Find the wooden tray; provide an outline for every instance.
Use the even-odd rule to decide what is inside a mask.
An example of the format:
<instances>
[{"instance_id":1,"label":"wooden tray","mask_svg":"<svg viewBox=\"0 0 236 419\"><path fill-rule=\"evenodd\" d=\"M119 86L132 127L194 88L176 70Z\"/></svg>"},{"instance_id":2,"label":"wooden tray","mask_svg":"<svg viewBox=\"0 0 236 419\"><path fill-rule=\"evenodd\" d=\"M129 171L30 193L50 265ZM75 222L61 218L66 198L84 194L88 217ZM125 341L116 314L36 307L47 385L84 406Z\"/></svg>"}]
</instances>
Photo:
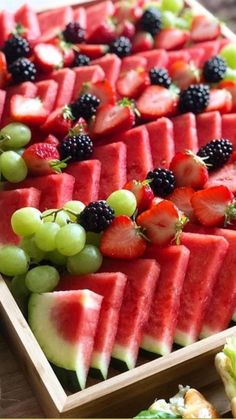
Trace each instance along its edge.
<instances>
[{"instance_id":1,"label":"wooden tray","mask_svg":"<svg viewBox=\"0 0 236 419\"><path fill-rule=\"evenodd\" d=\"M33 388L41 406L47 417L133 417L141 410L147 408L157 396L167 398L176 392L178 384L188 384L202 391L218 408L220 415L226 414L230 409L220 381L214 366L214 355L221 350L225 342L226 338L236 334L236 326L184 348L178 349L169 355L151 361L146 358L139 357L139 366L129 372L119 373L111 369L110 378L103 382L88 381L89 387L82 391L71 395L66 394L36 340L2 277L0 275L0 317L10 343L18 358L23 369ZM208 11L195 0L186 0L186 4L192 7L200 13L212 16ZM236 36L225 26L222 32L225 37L236 42ZM67 5L90 4L96 1L91 0L84 3L74 0L66 0ZM54 0L53 8L62 6L62 0ZM38 11L42 11L39 6Z\"/></svg>"}]
</instances>

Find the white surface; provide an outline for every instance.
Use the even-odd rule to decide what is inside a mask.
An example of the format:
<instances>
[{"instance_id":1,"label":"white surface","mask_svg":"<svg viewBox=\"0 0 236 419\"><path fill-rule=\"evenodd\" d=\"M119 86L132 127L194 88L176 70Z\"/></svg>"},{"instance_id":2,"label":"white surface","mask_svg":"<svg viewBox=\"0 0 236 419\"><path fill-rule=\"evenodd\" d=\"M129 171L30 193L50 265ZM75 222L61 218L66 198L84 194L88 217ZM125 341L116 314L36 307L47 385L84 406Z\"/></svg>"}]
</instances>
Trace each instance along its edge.
<instances>
[{"instance_id":1,"label":"white surface","mask_svg":"<svg viewBox=\"0 0 236 419\"><path fill-rule=\"evenodd\" d=\"M56 4L58 8L61 4L62 6L69 2L70 1L62 0L14 0L0 0L0 10L3 9L11 11L15 11L19 6L27 2L29 4L34 8L37 10L44 7L50 8L50 6L53 7L53 4L57 3ZM77 3L81 3L81 0L78 0Z\"/></svg>"}]
</instances>

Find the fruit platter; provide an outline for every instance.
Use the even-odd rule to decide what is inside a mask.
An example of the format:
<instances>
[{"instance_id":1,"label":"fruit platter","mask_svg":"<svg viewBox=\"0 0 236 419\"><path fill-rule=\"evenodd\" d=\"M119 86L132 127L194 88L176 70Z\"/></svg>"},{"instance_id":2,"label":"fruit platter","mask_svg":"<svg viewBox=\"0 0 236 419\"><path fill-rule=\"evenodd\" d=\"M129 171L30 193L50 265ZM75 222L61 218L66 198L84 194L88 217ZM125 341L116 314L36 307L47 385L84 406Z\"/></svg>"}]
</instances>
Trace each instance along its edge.
<instances>
[{"instance_id":1,"label":"fruit platter","mask_svg":"<svg viewBox=\"0 0 236 419\"><path fill-rule=\"evenodd\" d=\"M213 357L236 331L236 199L236 36L194 0L153 0L103 1L81 3L72 1L65 6L36 12L25 4L13 13L0 11L0 275L0 312L11 346L19 358L47 417L132 417L159 394L168 397L181 382L204 388L217 381Z\"/></svg>"}]
</instances>

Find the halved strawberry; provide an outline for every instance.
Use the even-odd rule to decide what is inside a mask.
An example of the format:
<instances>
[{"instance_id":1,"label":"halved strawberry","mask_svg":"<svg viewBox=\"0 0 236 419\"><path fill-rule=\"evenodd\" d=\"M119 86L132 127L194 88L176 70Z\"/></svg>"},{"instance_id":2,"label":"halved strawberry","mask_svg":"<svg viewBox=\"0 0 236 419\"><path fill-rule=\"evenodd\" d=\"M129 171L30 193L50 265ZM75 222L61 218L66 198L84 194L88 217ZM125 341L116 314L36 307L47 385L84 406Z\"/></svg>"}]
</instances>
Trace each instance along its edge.
<instances>
[{"instance_id":1,"label":"halved strawberry","mask_svg":"<svg viewBox=\"0 0 236 419\"><path fill-rule=\"evenodd\" d=\"M59 146L60 142L59 141L54 135L50 134L49 134L44 141L46 143L53 145L55 147Z\"/></svg>"},{"instance_id":2,"label":"halved strawberry","mask_svg":"<svg viewBox=\"0 0 236 419\"><path fill-rule=\"evenodd\" d=\"M76 47L76 51L77 51L82 54L87 55L90 59L94 59L99 58L103 56L107 53L109 48L108 46L103 44L99 45L95 44L77 44Z\"/></svg>"},{"instance_id":3,"label":"halved strawberry","mask_svg":"<svg viewBox=\"0 0 236 419\"><path fill-rule=\"evenodd\" d=\"M137 207L139 212L140 213L144 211L149 208L154 198L154 194L149 184L149 181L145 180L143 182L135 180L131 180L125 184L123 188L129 190L135 195L137 203Z\"/></svg>"},{"instance_id":4,"label":"halved strawberry","mask_svg":"<svg viewBox=\"0 0 236 419\"><path fill-rule=\"evenodd\" d=\"M153 85L147 87L143 93L139 98L136 103L137 108L140 113L141 117L146 120L154 120L159 117L171 115L176 111L177 105L177 100L178 102L177 95L171 90L165 88L161 86Z\"/></svg>"},{"instance_id":5,"label":"halved strawberry","mask_svg":"<svg viewBox=\"0 0 236 419\"><path fill-rule=\"evenodd\" d=\"M220 21L215 20L204 15L198 15L193 18L193 19L191 27L191 33L190 31L191 38L194 42L198 42L209 41L216 39L220 34L221 32L221 28L219 22Z\"/></svg>"},{"instance_id":6,"label":"halved strawberry","mask_svg":"<svg viewBox=\"0 0 236 419\"><path fill-rule=\"evenodd\" d=\"M114 16L118 22L122 22L125 20L129 20L134 23L136 23L141 17L143 13L142 5L138 4L138 2L131 2L124 0L123 0L116 3L115 2L115 7Z\"/></svg>"},{"instance_id":7,"label":"halved strawberry","mask_svg":"<svg viewBox=\"0 0 236 419\"><path fill-rule=\"evenodd\" d=\"M113 258L126 259L132 259L140 257L144 254L146 247L146 242L141 233L137 225L128 217L123 215L115 218L109 226L104 232L101 239L100 246L101 253L105 256Z\"/></svg>"},{"instance_id":8,"label":"halved strawberry","mask_svg":"<svg viewBox=\"0 0 236 419\"><path fill-rule=\"evenodd\" d=\"M81 90L79 94L80 97L82 94L89 93L96 96L101 101L99 106L103 105L110 104L114 105L116 101L116 93L114 88L107 79L103 81L101 81L94 83L90 82L84 83Z\"/></svg>"},{"instance_id":9,"label":"halved strawberry","mask_svg":"<svg viewBox=\"0 0 236 419\"><path fill-rule=\"evenodd\" d=\"M236 206L234 200L233 202L234 197L233 193L225 186L221 185L202 190L194 193L191 199L191 202L195 215L200 222L202 224L206 226L219 226L225 223L230 222L231 219L236 219Z\"/></svg>"},{"instance_id":10,"label":"halved strawberry","mask_svg":"<svg viewBox=\"0 0 236 419\"><path fill-rule=\"evenodd\" d=\"M121 73L118 79L116 84L116 88L118 93L121 97L135 98L140 95L143 91L150 83L149 77L145 70L141 69L137 68L139 69L133 69L123 73Z\"/></svg>"},{"instance_id":11,"label":"halved strawberry","mask_svg":"<svg viewBox=\"0 0 236 419\"><path fill-rule=\"evenodd\" d=\"M179 241L179 237L184 226L187 221L186 217L181 214L176 207L173 202L166 200L162 200L162 201L153 206L148 210L139 215L137 219L137 224L141 226L144 230L144 233L151 242L162 246L167 244L175 238Z\"/></svg>"},{"instance_id":12,"label":"halved strawberry","mask_svg":"<svg viewBox=\"0 0 236 419\"><path fill-rule=\"evenodd\" d=\"M51 174L57 172L61 172L62 167L63 168L67 166L64 162L60 162L60 156L58 151L56 147L50 144L43 142L45 143L36 143L28 147L24 152L22 156L26 163L28 170L31 175L38 176Z\"/></svg>"},{"instance_id":13,"label":"halved strawberry","mask_svg":"<svg viewBox=\"0 0 236 419\"><path fill-rule=\"evenodd\" d=\"M104 105L97 110L96 116L94 124L92 128L92 132L94 135L103 136L112 134L116 134L122 131L130 129L134 125L135 121L135 113L131 104L126 99L123 103L119 102L115 105L107 104L109 105Z\"/></svg>"},{"instance_id":14,"label":"halved strawberry","mask_svg":"<svg viewBox=\"0 0 236 419\"><path fill-rule=\"evenodd\" d=\"M41 127L42 131L43 131L48 134L52 134L58 136L60 139L67 135L68 131L72 128L73 122L68 107L63 107L65 108L59 108L54 111L50 114L45 122Z\"/></svg>"},{"instance_id":15,"label":"halved strawberry","mask_svg":"<svg viewBox=\"0 0 236 419\"><path fill-rule=\"evenodd\" d=\"M209 104L205 110L205 112L218 111L222 113L229 113L232 109L232 96L230 92L228 90L224 89L211 89L210 92L210 100Z\"/></svg>"},{"instance_id":16,"label":"halved strawberry","mask_svg":"<svg viewBox=\"0 0 236 419\"><path fill-rule=\"evenodd\" d=\"M137 53L145 51L149 51L149 50L153 49L154 44L154 40L151 34L147 32L142 32L144 31L140 32L137 32L134 37L132 41L132 54Z\"/></svg>"},{"instance_id":17,"label":"halved strawberry","mask_svg":"<svg viewBox=\"0 0 236 419\"><path fill-rule=\"evenodd\" d=\"M182 90L187 89L190 85L199 83L200 81L200 71L195 67L193 63L189 63L189 64L182 60L177 60L179 61L174 62L170 68L169 72L173 82L175 84Z\"/></svg>"},{"instance_id":18,"label":"halved strawberry","mask_svg":"<svg viewBox=\"0 0 236 419\"><path fill-rule=\"evenodd\" d=\"M224 89L225 89L231 94L232 98L232 107L231 112L235 112L236 110L236 83L235 81L225 80L227 81L222 81L218 86L219 88Z\"/></svg>"},{"instance_id":19,"label":"halved strawberry","mask_svg":"<svg viewBox=\"0 0 236 419\"><path fill-rule=\"evenodd\" d=\"M132 22L128 20L125 20L117 24L116 29L116 35L117 37L124 36L130 39L132 39L135 33L135 26Z\"/></svg>"},{"instance_id":20,"label":"halved strawberry","mask_svg":"<svg viewBox=\"0 0 236 419\"><path fill-rule=\"evenodd\" d=\"M180 152L176 153L172 160L170 164L170 170L172 170L175 176L176 181L176 185L179 187L185 186L190 187L194 189L201 189L207 181L209 176L208 177L208 172L207 167L203 160L192 152L188 150L184 152Z\"/></svg>"},{"instance_id":21,"label":"halved strawberry","mask_svg":"<svg viewBox=\"0 0 236 419\"><path fill-rule=\"evenodd\" d=\"M171 50L180 49L186 44L190 37L190 35L189 31L186 31L175 28L172 28L168 29L163 29L156 35L155 40L155 47L160 49L164 49L168 51Z\"/></svg>"},{"instance_id":22,"label":"halved strawberry","mask_svg":"<svg viewBox=\"0 0 236 419\"><path fill-rule=\"evenodd\" d=\"M8 72L7 71L7 66L6 59L4 53L0 51L0 89L5 88L6 85Z\"/></svg>"},{"instance_id":23,"label":"halved strawberry","mask_svg":"<svg viewBox=\"0 0 236 419\"><path fill-rule=\"evenodd\" d=\"M48 116L49 111L44 108L43 104L39 98L27 98L21 95L15 95L11 98L10 105L10 114L13 121L18 121L27 124L40 125L44 123Z\"/></svg>"},{"instance_id":24,"label":"halved strawberry","mask_svg":"<svg viewBox=\"0 0 236 419\"><path fill-rule=\"evenodd\" d=\"M63 66L63 53L61 49L55 45L54 45L47 43L38 43L34 48L34 52L35 62L38 67L43 71L48 72L50 72L57 68L59 68Z\"/></svg>"},{"instance_id":25,"label":"halved strawberry","mask_svg":"<svg viewBox=\"0 0 236 419\"><path fill-rule=\"evenodd\" d=\"M168 199L174 203L178 209L182 211L188 218L192 218L193 214L193 209L191 203L191 199L193 195L195 192L193 188L189 187L178 187L173 191L171 195L168 196Z\"/></svg>"},{"instance_id":26,"label":"halved strawberry","mask_svg":"<svg viewBox=\"0 0 236 419\"><path fill-rule=\"evenodd\" d=\"M115 40L117 36L116 33L116 28L113 22L110 18L105 19L107 20L102 20L103 16L99 17L98 16L98 20L100 17L101 21L100 24L96 26L96 28L92 33L87 41L88 43L103 44L109 44Z\"/></svg>"}]
</instances>

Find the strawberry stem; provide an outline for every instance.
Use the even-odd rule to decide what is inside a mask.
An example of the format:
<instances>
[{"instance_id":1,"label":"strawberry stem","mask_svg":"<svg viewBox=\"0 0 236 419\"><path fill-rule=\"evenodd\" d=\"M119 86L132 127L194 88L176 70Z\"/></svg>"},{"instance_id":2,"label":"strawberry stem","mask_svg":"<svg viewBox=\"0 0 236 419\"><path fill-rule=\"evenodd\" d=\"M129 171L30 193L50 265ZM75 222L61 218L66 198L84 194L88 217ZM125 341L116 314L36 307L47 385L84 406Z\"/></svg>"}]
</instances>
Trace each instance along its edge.
<instances>
[{"instance_id":1,"label":"strawberry stem","mask_svg":"<svg viewBox=\"0 0 236 419\"><path fill-rule=\"evenodd\" d=\"M184 215L181 215L179 219L176 224L176 231L175 235L174 240L177 246L181 244L181 235L183 230L185 226L189 221L188 217Z\"/></svg>"},{"instance_id":2,"label":"strawberry stem","mask_svg":"<svg viewBox=\"0 0 236 419\"><path fill-rule=\"evenodd\" d=\"M50 165L50 166L55 172L60 173L63 171L60 169L63 169L67 167L67 161L71 159L71 157L70 156L65 159L60 161L61 160L51 160Z\"/></svg>"},{"instance_id":3,"label":"strawberry stem","mask_svg":"<svg viewBox=\"0 0 236 419\"><path fill-rule=\"evenodd\" d=\"M71 121L75 120L75 118L72 113L71 109L69 105L65 105L62 109L62 117L66 120L71 120Z\"/></svg>"}]
</instances>

